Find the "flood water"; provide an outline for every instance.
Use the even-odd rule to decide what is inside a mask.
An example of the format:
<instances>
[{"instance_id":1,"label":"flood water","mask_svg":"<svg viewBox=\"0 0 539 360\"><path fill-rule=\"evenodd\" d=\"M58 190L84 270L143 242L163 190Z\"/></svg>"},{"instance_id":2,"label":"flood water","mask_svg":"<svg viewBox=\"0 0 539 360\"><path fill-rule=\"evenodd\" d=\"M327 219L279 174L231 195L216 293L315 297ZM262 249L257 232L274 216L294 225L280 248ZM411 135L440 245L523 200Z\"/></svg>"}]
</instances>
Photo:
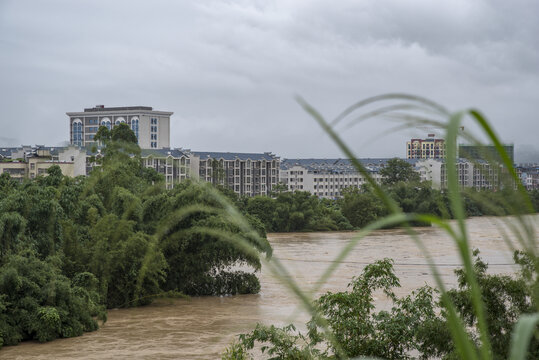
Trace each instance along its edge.
<instances>
[{"instance_id":1,"label":"flood water","mask_svg":"<svg viewBox=\"0 0 539 360\"><path fill-rule=\"evenodd\" d=\"M108 359L218 359L224 348L240 333L249 332L259 322L282 325L293 320L297 324L303 324L309 317L299 310L297 298L280 283L267 269L263 268L261 274L261 293L256 295L192 298L188 300L160 300L149 306L129 309L109 310L108 321L97 331L75 338L57 340L47 343L27 342L0 350L0 359ZM403 286L395 292L401 296L426 283L433 284L432 275L422 253L403 230L380 230L361 240L327 283L323 285L321 291L343 291L354 276L358 275L366 264L385 257L394 258L395 270ZM268 237L274 249L274 254L289 270L295 280L305 289L310 289L338 253L354 236L354 232L334 232L330 233L300 233L270 234ZM493 273L509 273L515 270L510 252L499 231L500 221L493 218L471 218L467 222L472 245L481 250L481 255L489 264L489 271ZM432 228L417 228L422 240L430 251L446 284L455 285L453 271L459 262L455 247L451 240L439 230ZM539 222L539 216L533 216L536 230ZM385 300L379 299L382 307Z\"/></svg>"}]
</instances>

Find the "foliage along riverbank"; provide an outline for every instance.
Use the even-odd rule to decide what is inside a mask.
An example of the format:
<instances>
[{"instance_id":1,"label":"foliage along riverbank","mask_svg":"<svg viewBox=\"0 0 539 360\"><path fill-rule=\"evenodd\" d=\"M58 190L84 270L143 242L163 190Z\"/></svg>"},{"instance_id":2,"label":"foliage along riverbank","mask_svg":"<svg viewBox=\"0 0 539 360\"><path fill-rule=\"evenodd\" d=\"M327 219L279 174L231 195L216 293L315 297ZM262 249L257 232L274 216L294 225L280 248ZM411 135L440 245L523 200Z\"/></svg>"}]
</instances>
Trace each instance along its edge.
<instances>
[{"instance_id":1,"label":"foliage along riverbank","mask_svg":"<svg viewBox=\"0 0 539 360\"><path fill-rule=\"evenodd\" d=\"M283 359L296 359L313 360L367 357L386 359L459 359L459 354L452 339L446 312L438 290L425 285L400 298L394 291L401 286L393 265L393 260L387 258L367 265L359 275L353 278L346 291L325 293L313 302L318 314L332 331L327 333L320 325L320 318L313 317L305 326L306 332L298 332L293 324L281 327L259 323L251 332L239 335L236 341L227 347L222 355L222 360ZM537 306L537 275L532 258L522 252L515 252L514 259L521 269L515 276L488 274L488 264L481 260L476 250L474 266L483 295L493 359L509 359L511 334L520 315L533 313ZM454 271L459 282L457 288L448 291L448 296L454 304L468 329L469 335L477 344L477 318L473 310L471 289L466 279L465 271L461 268ZM527 359L537 359L539 355L539 339L532 338L527 355ZM382 310L376 307L376 300L382 292L392 304L389 308Z\"/></svg>"},{"instance_id":2,"label":"foliage along riverbank","mask_svg":"<svg viewBox=\"0 0 539 360\"><path fill-rule=\"evenodd\" d=\"M387 216L390 212L381 200L368 185L360 189L354 188L342 189L343 197L337 200L321 199L307 192L277 192L273 198L261 196L245 199L237 203L243 212L257 217L264 225L267 232L322 231L348 230L362 228L372 222ZM394 158L382 172L385 177L382 188L405 213L415 213L430 214L447 219L453 218L448 196L445 192L433 189L429 182L421 182L418 175L407 162ZM515 213L515 209L523 206L514 200L518 198L516 190L506 189L499 191L478 191L468 188L461 191L465 204L466 216L503 216ZM535 206L535 210L539 212L539 191L535 190L529 194ZM415 221L413 226L430 225L430 223Z\"/></svg>"},{"instance_id":3,"label":"foliage along riverbank","mask_svg":"<svg viewBox=\"0 0 539 360\"><path fill-rule=\"evenodd\" d=\"M265 236L264 228L257 219L247 216L248 221L258 234L248 233L227 217L222 200L209 185L185 182L171 190L165 190L161 178L155 171L143 168L139 158L128 156L140 151L130 138L121 134L119 125L105 140L107 144L102 165L88 177L69 178L62 176L59 166L48 169L48 176L18 183L5 174L0 175L0 345L12 345L24 340L48 341L56 338L77 336L98 328L97 319L106 320L106 309L148 304L156 296L241 294L259 292L260 285L255 273L232 269L233 265L247 265L256 271L260 269L260 253L272 254ZM248 251L236 245L235 238L252 244L257 251Z\"/></svg>"}]
</instances>

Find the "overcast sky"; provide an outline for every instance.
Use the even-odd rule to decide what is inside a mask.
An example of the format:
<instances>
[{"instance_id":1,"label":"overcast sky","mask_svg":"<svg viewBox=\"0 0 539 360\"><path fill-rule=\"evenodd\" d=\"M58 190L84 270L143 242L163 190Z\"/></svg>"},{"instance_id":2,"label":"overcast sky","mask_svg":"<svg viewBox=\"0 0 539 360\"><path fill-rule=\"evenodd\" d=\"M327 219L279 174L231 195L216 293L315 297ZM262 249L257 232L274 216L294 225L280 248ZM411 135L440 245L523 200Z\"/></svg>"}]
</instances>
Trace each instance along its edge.
<instances>
[{"instance_id":1,"label":"overcast sky","mask_svg":"<svg viewBox=\"0 0 539 360\"><path fill-rule=\"evenodd\" d=\"M340 157L339 151L310 116L301 109L294 97L299 94L330 120L358 99L389 92L404 92L425 96L453 110L477 107L487 115L505 142L514 142L516 151L539 149L539 0L461 1L406 0L338 1L155 1L52 1L0 0L0 145L40 144L59 145L69 139L67 111L77 111L99 104L111 106L143 105L174 112L171 121L171 146L207 151L273 152L283 157ZM405 156L405 142L412 136L425 136L429 129L413 128L396 133L388 130L395 125L373 120L342 132L360 157Z\"/></svg>"}]
</instances>

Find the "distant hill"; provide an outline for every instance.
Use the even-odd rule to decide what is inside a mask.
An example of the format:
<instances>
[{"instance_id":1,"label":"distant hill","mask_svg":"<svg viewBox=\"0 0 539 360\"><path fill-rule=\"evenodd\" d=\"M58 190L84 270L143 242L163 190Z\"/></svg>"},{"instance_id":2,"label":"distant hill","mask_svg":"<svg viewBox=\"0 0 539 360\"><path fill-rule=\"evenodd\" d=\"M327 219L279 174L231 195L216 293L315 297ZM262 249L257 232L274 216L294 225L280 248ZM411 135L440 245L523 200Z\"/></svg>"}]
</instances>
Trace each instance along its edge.
<instances>
[{"instance_id":1,"label":"distant hill","mask_svg":"<svg viewBox=\"0 0 539 360\"><path fill-rule=\"evenodd\" d=\"M531 145L524 144L526 145L515 145L515 163L539 163L539 149Z\"/></svg>"}]
</instances>

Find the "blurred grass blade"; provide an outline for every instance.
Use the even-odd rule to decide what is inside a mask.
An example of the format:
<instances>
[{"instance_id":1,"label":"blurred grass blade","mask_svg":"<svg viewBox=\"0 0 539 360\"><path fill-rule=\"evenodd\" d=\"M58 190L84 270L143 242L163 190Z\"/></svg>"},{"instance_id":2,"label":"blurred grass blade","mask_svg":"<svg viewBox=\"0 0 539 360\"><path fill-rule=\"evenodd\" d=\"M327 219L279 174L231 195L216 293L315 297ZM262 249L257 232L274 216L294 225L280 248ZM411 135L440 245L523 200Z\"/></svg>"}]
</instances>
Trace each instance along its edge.
<instances>
[{"instance_id":1,"label":"blurred grass blade","mask_svg":"<svg viewBox=\"0 0 539 360\"><path fill-rule=\"evenodd\" d=\"M465 222L466 214L464 208L463 198L460 193L460 187L458 179L457 165L456 161L457 157L457 146L458 132L460 128L461 122L466 112L462 111L451 115L447 126L446 147L446 166L449 197L451 208L458 225L459 233L454 239L456 241L463 264L467 281L470 287L472 303L478 321L479 335L481 342L480 350L482 359L485 360L489 359L491 355L491 347L486 319L485 309L481 294L481 290L477 281L476 275L473 264L472 255L469 246Z\"/></svg>"},{"instance_id":2,"label":"blurred grass blade","mask_svg":"<svg viewBox=\"0 0 539 360\"><path fill-rule=\"evenodd\" d=\"M537 331L537 325L539 322L539 313L535 313L533 314L526 314L522 315L513 330L511 341L510 354L510 360L524 360L527 358L528 348L532 337Z\"/></svg>"},{"instance_id":3,"label":"blurred grass blade","mask_svg":"<svg viewBox=\"0 0 539 360\"><path fill-rule=\"evenodd\" d=\"M368 105L374 103L386 100L406 100L412 102L417 102L422 104L443 115L447 116L449 113L444 107L428 99L421 97L408 94L400 93L395 93L391 94L385 94L372 97L358 102L352 105L346 109L330 123L334 125L341 121L351 113L360 108Z\"/></svg>"},{"instance_id":4,"label":"blurred grass blade","mask_svg":"<svg viewBox=\"0 0 539 360\"><path fill-rule=\"evenodd\" d=\"M402 221L403 225L416 244L425 255L433 272L436 283L442 294L442 301L448 313L449 329L455 342L457 352L465 359L477 359L477 353L464 325L459 317L455 307L448 295L442 280L427 250L407 221ZM405 215L396 203L369 174L351 150L334 130L317 111L304 100L298 96L297 100L308 113L314 118L352 163L355 168L366 178L376 194L384 203L394 216ZM471 259L471 254L467 244L464 220L465 214L459 191L456 172L454 167L453 176L453 186L457 190L453 192L459 199L451 204L456 208L460 208L460 236L452 231L448 231L458 245L464 264L468 264L468 280L473 279L471 288L476 290L473 297L474 309L483 309L480 294L475 278L475 274ZM488 358L490 353L490 344L486 332L481 332L481 339L485 345L481 349L484 360ZM455 139L460 120L464 113L457 113L452 118L455 124ZM338 260L331 265L326 274L322 276L323 280L338 264ZM337 258L343 258L352 248L341 251ZM456 156L456 140L453 145L454 159ZM485 326L484 316L479 316ZM440 226L447 231L447 226ZM387 97L376 97L383 100Z\"/></svg>"}]
</instances>

